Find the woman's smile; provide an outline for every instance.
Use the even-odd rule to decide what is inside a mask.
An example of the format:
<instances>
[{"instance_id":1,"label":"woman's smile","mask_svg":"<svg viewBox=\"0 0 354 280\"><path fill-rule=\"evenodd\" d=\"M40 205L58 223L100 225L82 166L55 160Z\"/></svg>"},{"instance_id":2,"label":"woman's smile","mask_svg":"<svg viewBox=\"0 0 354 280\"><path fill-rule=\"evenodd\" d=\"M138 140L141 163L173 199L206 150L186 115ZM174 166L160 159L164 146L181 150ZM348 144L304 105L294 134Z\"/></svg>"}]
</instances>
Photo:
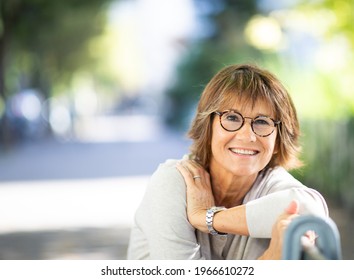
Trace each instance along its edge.
<instances>
[{"instance_id":1,"label":"woman's smile","mask_svg":"<svg viewBox=\"0 0 354 280\"><path fill-rule=\"evenodd\" d=\"M229 148L230 151L234 154L241 156L254 156L258 154L259 152L259 151L251 149L241 148Z\"/></svg>"}]
</instances>

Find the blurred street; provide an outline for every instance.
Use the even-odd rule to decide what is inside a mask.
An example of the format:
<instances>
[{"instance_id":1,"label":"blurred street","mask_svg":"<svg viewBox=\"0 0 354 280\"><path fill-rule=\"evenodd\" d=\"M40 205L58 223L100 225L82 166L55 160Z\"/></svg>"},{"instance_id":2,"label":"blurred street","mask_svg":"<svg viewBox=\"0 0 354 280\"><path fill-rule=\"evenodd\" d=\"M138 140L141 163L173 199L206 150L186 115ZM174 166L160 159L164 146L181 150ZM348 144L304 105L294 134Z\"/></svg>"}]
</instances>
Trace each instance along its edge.
<instances>
[{"instance_id":1,"label":"blurred street","mask_svg":"<svg viewBox=\"0 0 354 280\"><path fill-rule=\"evenodd\" d=\"M89 142L87 138L72 142L59 142L53 139L48 139L22 144L17 148L0 155L0 259L125 259L130 228L135 210L141 199L149 177L159 164L169 158L179 158L188 151L188 141L182 136L167 131L156 123L147 127L134 126L134 121L127 123L121 122L115 127L110 126L107 130L124 131L126 139L109 137L103 138L103 127L92 126L90 131L96 131L101 141L95 141L91 137ZM149 128L153 134L142 135L134 140L127 137L134 135L134 131L139 131Z\"/></svg>"}]
</instances>

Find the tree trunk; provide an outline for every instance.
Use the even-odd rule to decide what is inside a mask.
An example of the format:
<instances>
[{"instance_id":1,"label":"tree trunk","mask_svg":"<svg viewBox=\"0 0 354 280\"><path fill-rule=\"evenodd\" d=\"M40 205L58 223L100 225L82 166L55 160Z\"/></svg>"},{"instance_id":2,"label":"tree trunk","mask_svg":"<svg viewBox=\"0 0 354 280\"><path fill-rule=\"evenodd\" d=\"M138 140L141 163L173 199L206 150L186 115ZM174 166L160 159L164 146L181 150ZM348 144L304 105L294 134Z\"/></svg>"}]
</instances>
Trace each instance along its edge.
<instances>
[{"instance_id":1,"label":"tree trunk","mask_svg":"<svg viewBox=\"0 0 354 280\"><path fill-rule=\"evenodd\" d=\"M5 60L6 48L8 36L8 30L7 21L5 15L5 10L4 3L0 1L0 19L2 26L2 30L0 30L0 97L0 101L4 102L5 108L6 109L7 94L6 94L5 71ZM0 147L6 149L10 148L12 141L11 129L10 129L8 121L6 115L0 116Z\"/></svg>"},{"instance_id":2,"label":"tree trunk","mask_svg":"<svg viewBox=\"0 0 354 280\"><path fill-rule=\"evenodd\" d=\"M6 100L5 89L5 74L4 72L5 46L6 26L5 21L4 8L4 4L0 4L0 23L2 26L2 31L0 28L0 98L1 96L4 102Z\"/></svg>"}]
</instances>

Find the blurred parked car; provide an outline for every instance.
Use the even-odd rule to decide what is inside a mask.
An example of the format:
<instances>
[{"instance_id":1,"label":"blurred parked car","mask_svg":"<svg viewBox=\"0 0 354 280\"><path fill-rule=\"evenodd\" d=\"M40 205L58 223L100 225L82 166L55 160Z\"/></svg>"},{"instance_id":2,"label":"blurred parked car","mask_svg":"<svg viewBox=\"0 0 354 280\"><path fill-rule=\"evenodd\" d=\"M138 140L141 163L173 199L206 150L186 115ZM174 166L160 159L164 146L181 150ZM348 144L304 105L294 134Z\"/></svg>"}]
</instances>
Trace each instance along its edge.
<instances>
[{"instance_id":1,"label":"blurred parked car","mask_svg":"<svg viewBox=\"0 0 354 280\"><path fill-rule=\"evenodd\" d=\"M42 109L43 99L42 95L38 90L34 89L26 89L17 93L8 99L6 105L4 117L7 119L7 123L11 134L17 140L35 139L39 138L43 135L45 131L46 123L42 115Z\"/></svg>"}]
</instances>

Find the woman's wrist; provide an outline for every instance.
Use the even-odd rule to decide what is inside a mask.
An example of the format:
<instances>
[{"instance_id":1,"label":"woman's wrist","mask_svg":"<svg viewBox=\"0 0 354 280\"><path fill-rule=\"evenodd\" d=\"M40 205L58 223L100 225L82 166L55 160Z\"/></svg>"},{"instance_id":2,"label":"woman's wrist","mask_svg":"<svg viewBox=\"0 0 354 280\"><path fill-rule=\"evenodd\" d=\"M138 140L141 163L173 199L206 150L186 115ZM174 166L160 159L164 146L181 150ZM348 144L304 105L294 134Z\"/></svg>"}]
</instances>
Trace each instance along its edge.
<instances>
[{"instance_id":1,"label":"woman's wrist","mask_svg":"<svg viewBox=\"0 0 354 280\"><path fill-rule=\"evenodd\" d=\"M215 216L226 209L225 207L216 207L214 206L209 208L204 210L204 209L198 211L198 213L194 213L191 217L189 221L193 227L197 229L202 232L212 234L212 235L225 234L221 232L220 232L214 228L214 220Z\"/></svg>"},{"instance_id":2,"label":"woman's wrist","mask_svg":"<svg viewBox=\"0 0 354 280\"><path fill-rule=\"evenodd\" d=\"M189 218L188 218L191 225L198 230L203 232L208 233L208 229L205 220L207 209L202 209L192 215L189 215Z\"/></svg>"},{"instance_id":3,"label":"woman's wrist","mask_svg":"<svg viewBox=\"0 0 354 280\"><path fill-rule=\"evenodd\" d=\"M227 233L241 235L249 235L246 218L246 209L245 205L238 206L214 213L212 223L214 230L220 233ZM206 221L207 215L207 209L200 209L191 214L188 215L189 221L193 227L199 230L206 233L210 233L208 229Z\"/></svg>"}]
</instances>

